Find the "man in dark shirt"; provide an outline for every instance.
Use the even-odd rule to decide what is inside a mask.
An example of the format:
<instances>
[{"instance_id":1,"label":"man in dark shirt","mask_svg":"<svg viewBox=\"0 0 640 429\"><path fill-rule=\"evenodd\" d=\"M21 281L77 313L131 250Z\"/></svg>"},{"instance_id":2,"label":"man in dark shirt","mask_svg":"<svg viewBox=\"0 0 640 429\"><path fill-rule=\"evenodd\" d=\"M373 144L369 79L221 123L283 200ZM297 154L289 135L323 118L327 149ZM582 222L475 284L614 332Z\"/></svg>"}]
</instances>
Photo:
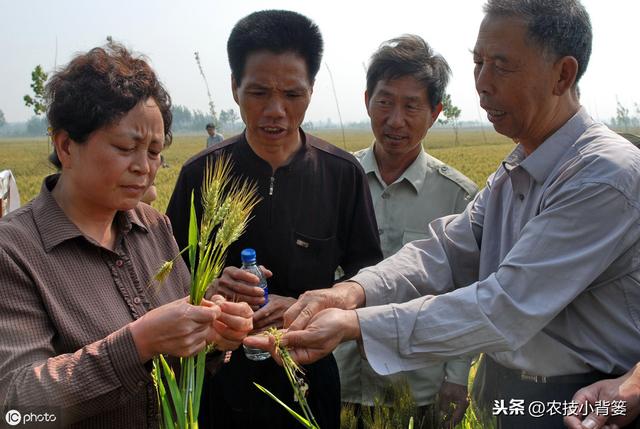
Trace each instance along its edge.
<instances>
[{"instance_id":1,"label":"man in dark shirt","mask_svg":"<svg viewBox=\"0 0 640 429\"><path fill-rule=\"evenodd\" d=\"M253 216L244 235L229 249L227 267L215 287L218 292L247 302L257 309L264 301L255 276L238 269L240 251L246 247L255 248L259 262L271 270L269 303L255 312L254 327L261 330L269 326L282 326L282 315L303 291L331 286L338 266L348 276L381 259L377 225L364 173L355 158L330 144L305 133L300 128L309 103L322 55L322 39L318 27L306 17L289 11L264 11L251 14L237 23L228 40L229 61L232 71L232 91L246 126L244 133L198 154L183 166L167 210L178 244L183 248L187 242L190 195L195 190L196 213L201 215L200 190L205 165L226 154L233 160L232 174L256 181L262 200L253 211ZM202 403L203 427L245 428L250 427L297 428L300 424L277 404L253 386L254 381L264 386L294 408L293 393L283 370L271 359L254 363L239 350L215 377ZM334 358L330 356L304 369L310 387L308 400L318 424L324 429L339 427L340 393L338 373Z\"/></svg>"}]
</instances>

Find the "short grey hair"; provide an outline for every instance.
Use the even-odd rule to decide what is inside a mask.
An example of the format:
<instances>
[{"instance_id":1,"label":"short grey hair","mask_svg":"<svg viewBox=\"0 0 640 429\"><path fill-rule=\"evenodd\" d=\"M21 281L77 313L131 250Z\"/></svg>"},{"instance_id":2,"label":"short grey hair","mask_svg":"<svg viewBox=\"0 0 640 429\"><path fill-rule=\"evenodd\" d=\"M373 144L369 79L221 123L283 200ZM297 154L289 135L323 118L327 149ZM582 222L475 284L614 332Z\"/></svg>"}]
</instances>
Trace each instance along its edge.
<instances>
[{"instance_id":1,"label":"short grey hair","mask_svg":"<svg viewBox=\"0 0 640 429\"><path fill-rule=\"evenodd\" d=\"M578 64L576 79L576 84L587 69L592 47L592 29L590 19L586 10L579 0L488 0L483 9L486 15L493 16L502 16L520 18L526 22L529 38L539 46L545 54L560 58L566 56L571 56L575 58Z\"/></svg>"}]
</instances>

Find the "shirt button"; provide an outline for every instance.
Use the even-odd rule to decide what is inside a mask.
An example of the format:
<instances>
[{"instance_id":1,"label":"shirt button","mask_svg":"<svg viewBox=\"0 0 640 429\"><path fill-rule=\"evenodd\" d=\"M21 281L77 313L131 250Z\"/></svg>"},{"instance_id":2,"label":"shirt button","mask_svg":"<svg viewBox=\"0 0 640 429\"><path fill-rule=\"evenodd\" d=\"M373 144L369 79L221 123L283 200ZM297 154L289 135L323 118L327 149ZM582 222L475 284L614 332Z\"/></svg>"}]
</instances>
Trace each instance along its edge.
<instances>
[{"instance_id":1,"label":"shirt button","mask_svg":"<svg viewBox=\"0 0 640 429\"><path fill-rule=\"evenodd\" d=\"M381 198L386 199L390 198L389 197L389 194L387 193L382 193Z\"/></svg>"},{"instance_id":2,"label":"shirt button","mask_svg":"<svg viewBox=\"0 0 640 429\"><path fill-rule=\"evenodd\" d=\"M144 387L146 383L143 381L138 381L137 384L138 387L140 388Z\"/></svg>"},{"instance_id":3,"label":"shirt button","mask_svg":"<svg viewBox=\"0 0 640 429\"><path fill-rule=\"evenodd\" d=\"M134 304L138 305L142 302L141 301L140 297L136 296L133 300Z\"/></svg>"},{"instance_id":4,"label":"shirt button","mask_svg":"<svg viewBox=\"0 0 640 429\"><path fill-rule=\"evenodd\" d=\"M117 260L116 261L116 266L118 267L122 267L124 263L123 260L119 259Z\"/></svg>"},{"instance_id":5,"label":"shirt button","mask_svg":"<svg viewBox=\"0 0 640 429\"><path fill-rule=\"evenodd\" d=\"M518 193L518 199L519 197L520 201L523 201L525 198L524 194L520 193L519 195Z\"/></svg>"}]
</instances>

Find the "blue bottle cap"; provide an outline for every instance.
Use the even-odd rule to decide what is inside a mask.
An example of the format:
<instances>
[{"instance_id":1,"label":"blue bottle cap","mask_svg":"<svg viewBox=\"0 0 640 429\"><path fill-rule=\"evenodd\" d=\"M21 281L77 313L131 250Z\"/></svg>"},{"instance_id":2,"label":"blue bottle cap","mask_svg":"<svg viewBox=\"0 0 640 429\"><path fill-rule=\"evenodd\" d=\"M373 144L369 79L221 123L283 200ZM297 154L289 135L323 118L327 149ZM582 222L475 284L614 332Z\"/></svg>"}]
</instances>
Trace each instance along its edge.
<instances>
[{"instance_id":1,"label":"blue bottle cap","mask_svg":"<svg viewBox=\"0 0 640 429\"><path fill-rule=\"evenodd\" d=\"M248 263L255 262L256 260L256 253L254 249L250 248L247 248L241 251L241 259L242 263Z\"/></svg>"}]
</instances>

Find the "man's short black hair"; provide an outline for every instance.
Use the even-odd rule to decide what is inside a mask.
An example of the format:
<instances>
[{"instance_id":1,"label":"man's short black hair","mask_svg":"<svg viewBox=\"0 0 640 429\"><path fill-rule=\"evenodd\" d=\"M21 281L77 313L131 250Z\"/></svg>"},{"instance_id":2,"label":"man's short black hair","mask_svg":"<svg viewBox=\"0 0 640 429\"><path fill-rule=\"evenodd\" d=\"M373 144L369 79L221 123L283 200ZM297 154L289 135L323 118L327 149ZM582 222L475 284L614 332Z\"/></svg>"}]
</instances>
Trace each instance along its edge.
<instances>
[{"instance_id":1,"label":"man's short black hair","mask_svg":"<svg viewBox=\"0 0 640 429\"><path fill-rule=\"evenodd\" d=\"M215 129L216 127L214 123L209 123L206 125L206 129Z\"/></svg>"},{"instance_id":2,"label":"man's short black hair","mask_svg":"<svg viewBox=\"0 0 640 429\"><path fill-rule=\"evenodd\" d=\"M587 69L592 47L592 29L589 16L586 10L579 0L488 0L484 7L485 14L491 16L503 16L523 19L526 23L530 40L538 44L544 53L556 58L571 56L575 58L578 64L576 79L576 84Z\"/></svg>"},{"instance_id":3,"label":"man's short black hair","mask_svg":"<svg viewBox=\"0 0 640 429\"><path fill-rule=\"evenodd\" d=\"M283 10L264 10L253 13L238 21L232 30L227 43L227 49L230 67L236 83L240 86L243 75L247 57L254 52L265 51L277 54L292 52L301 56L306 63L309 81L313 82L320 67L323 50L323 40L319 28L315 23L305 16L295 12Z\"/></svg>"},{"instance_id":4,"label":"man's short black hair","mask_svg":"<svg viewBox=\"0 0 640 429\"><path fill-rule=\"evenodd\" d=\"M372 55L366 78L368 95L371 97L379 81L384 81L411 76L421 83L427 92L428 100L432 110L442 101L451 72L450 68L443 57L434 53L430 46L419 36L409 34L383 42L376 52Z\"/></svg>"}]
</instances>

